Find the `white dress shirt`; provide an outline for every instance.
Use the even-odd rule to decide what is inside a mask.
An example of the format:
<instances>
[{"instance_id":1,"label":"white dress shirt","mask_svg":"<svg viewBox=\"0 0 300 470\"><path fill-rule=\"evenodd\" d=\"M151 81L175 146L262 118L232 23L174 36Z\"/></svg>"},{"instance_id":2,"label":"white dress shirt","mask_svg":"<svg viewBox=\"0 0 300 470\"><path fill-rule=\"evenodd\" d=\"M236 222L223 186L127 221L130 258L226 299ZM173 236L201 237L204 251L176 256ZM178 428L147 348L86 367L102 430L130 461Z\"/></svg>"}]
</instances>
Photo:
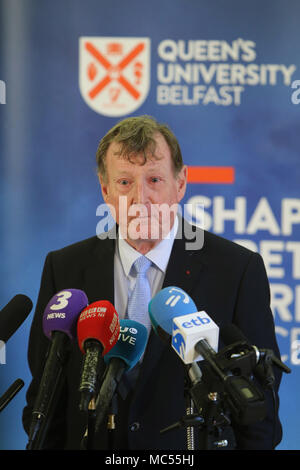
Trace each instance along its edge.
<instances>
[{"instance_id":1,"label":"white dress shirt","mask_svg":"<svg viewBox=\"0 0 300 470\"><path fill-rule=\"evenodd\" d=\"M120 318L124 318L126 314L128 299L134 287L135 279L130 273L131 267L135 261L141 254L132 247L123 239L118 236L114 258L114 306ZM166 270L176 234L178 229L178 218L176 217L173 227L167 236L157 245L145 255L153 263L150 267L147 273L151 290L151 297L154 297L157 292L162 288Z\"/></svg>"}]
</instances>

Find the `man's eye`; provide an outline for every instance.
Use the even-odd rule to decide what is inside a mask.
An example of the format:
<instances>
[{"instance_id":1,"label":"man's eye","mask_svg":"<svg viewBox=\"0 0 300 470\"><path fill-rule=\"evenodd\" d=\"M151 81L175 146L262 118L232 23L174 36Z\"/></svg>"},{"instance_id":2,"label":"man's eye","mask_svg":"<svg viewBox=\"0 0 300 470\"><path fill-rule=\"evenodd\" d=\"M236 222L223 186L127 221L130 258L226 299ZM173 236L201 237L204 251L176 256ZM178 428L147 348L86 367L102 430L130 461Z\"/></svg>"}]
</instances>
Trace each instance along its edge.
<instances>
[{"instance_id":1,"label":"man's eye","mask_svg":"<svg viewBox=\"0 0 300 470\"><path fill-rule=\"evenodd\" d=\"M128 180L124 179L123 179L119 181L119 184L123 185L127 185L128 184Z\"/></svg>"},{"instance_id":2,"label":"man's eye","mask_svg":"<svg viewBox=\"0 0 300 470\"><path fill-rule=\"evenodd\" d=\"M160 178L158 177L152 177L151 180L151 182L156 183L160 181Z\"/></svg>"}]
</instances>

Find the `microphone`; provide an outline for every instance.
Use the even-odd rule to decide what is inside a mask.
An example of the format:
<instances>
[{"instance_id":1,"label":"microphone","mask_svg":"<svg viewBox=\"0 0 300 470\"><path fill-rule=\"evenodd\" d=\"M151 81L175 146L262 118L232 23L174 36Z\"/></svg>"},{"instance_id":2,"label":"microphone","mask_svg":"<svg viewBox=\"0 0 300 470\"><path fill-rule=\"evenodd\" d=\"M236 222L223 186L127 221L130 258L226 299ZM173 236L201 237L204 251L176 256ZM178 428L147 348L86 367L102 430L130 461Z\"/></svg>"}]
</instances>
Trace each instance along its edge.
<instances>
[{"instance_id":1,"label":"microphone","mask_svg":"<svg viewBox=\"0 0 300 470\"><path fill-rule=\"evenodd\" d=\"M15 381L0 398L0 412L5 408L14 397L22 388L24 385L24 381L20 378L16 380Z\"/></svg>"},{"instance_id":2,"label":"microphone","mask_svg":"<svg viewBox=\"0 0 300 470\"><path fill-rule=\"evenodd\" d=\"M156 294L148 304L148 310L153 329L162 340L167 342L171 341L173 326L173 318L177 316L197 312L197 307L193 301L185 291L180 288L174 286L170 286L163 289Z\"/></svg>"},{"instance_id":3,"label":"microphone","mask_svg":"<svg viewBox=\"0 0 300 470\"><path fill-rule=\"evenodd\" d=\"M172 346L182 359L185 364L189 364L194 361L198 361L202 357L205 361L201 368L203 375L203 381L213 387L215 392L222 392L229 407L234 419L241 424L249 424L262 420L266 415L265 399L263 394L258 390L247 376L250 374L253 363L253 354L248 354L249 348L245 352L245 356L241 355L234 355L230 358L226 357L228 351L233 350L231 346L217 353L216 350L219 329L209 316L204 311L197 314L192 314L181 317L174 318ZM191 392L192 396L198 408L201 402L201 397L197 383ZM247 361L246 366L243 364ZM242 374L246 371L246 375Z\"/></svg>"},{"instance_id":4,"label":"microphone","mask_svg":"<svg viewBox=\"0 0 300 470\"><path fill-rule=\"evenodd\" d=\"M200 353L196 354L195 346L201 337L215 349L218 347L219 328L207 314L203 311L198 312L195 304L188 294L178 287L171 286L163 289L150 301L148 309L152 325L154 330L163 341L171 341L172 347L181 358L185 364L190 364L198 361L202 359Z\"/></svg>"},{"instance_id":5,"label":"microphone","mask_svg":"<svg viewBox=\"0 0 300 470\"><path fill-rule=\"evenodd\" d=\"M33 305L31 299L25 295L19 294L12 298L9 302L0 312L0 348L6 343L22 324L31 312ZM7 390L0 399L0 413L14 397L24 385L23 379L17 379Z\"/></svg>"},{"instance_id":6,"label":"microphone","mask_svg":"<svg viewBox=\"0 0 300 470\"><path fill-rule=\"evenodd\" d=\"M76 325L79 314L88 303L87 295L81 290L75 289L65 289L54 295L46 306L43 317L43 329L44 333L51 341L51 345L49 349L37 397L34 406L32 414L32 421L29 433L29 438L28 449L39 448L42 439L41 426L43 424L53 402L54 394L60 382L64 365L67 359L68 353L68 343L76 337ZM46 433L44 428L43 433Z\"/></svg>"},{"instance_id":7,"label":"microphone","mask_svg":"<svg viewBox=\"0 0 300 470\"><path fill-rule=\"evenodd\" d=\"M108 365L105 374L104 380L100 389L96 402L96 415L95 430L98 430L103 420L118 385L124 373L130 371L138 362L142 356L146 348L148 333L146 327L140 323L129 319L122 319L120 322L120 332L118 340L116 344L104 357L104 362Z\"/></svg>"},{"instance_id":8,"label":"microphone","mask_svg":"<svg viewBox=\"0 0 300 470\"><path fill-rule=\"evenodd\" d=\"M77 327L77 333L79 348L84 355L84 359L79 387L79 391L81 395L79 407L80 411L88 412L88 407L91 399L95 396L98 376L98 369L100 356L107 354L110 350L117 342L120 329L120 324L119 317L113 305L107 300L93 302L83 310L79 317Z\"/></svg>"},{"instance_id":9,"label":"microphone","mask_svg":"<svg viewBox=\"0 0 300 470\"><path fill-rule=\"evenodd\" d=\"M165 315L169 321L164 324L170 333L170 321L173 326L171 343L172 347L182 360L186 366L192 385L190 393L194 403L199 411L203 410L203 403L205 403L205 396L211 395L213 400L216 394L211 392L223 393L235 419L244 424L262 419L265 415L264 398L246 377L233 375L230 368L223 366L223 362L219 360L219 356L216 352L218 346L219 328L204 310L197 313L197 309L182 315L181 306L178 301L178 311L176 316L169 306L172 301L165 302L164 292L161 296L162 303L157 302L155 310L150 316L151 320L154 316L156 326L162 324ZM166 330L162 336L161 330L157 326L156 330L162 338L166 336ZM197 363L200 359L205 359L200 368ZM190 304L186 300L183 307ZM189 296L185 293L183 299Z\"/></svg>"},{"instance_id":10,"label":"microphone","mask_svg":"<svg viewBox=\"0 0 300 470\"><path fill-rule=\"evenodd\" d=\"M148 309L151 322L154 330L161 340L171 345L173 341L172 335L173 331L173 320L178 316L184 316L192 313L197 313L197 308L194 302L186 292L180 288L173 286L167 287L158 292L149 303ZM199 381L202 374L196 362L186 368L191 381L193 384L196 380Z\"/></svg>"},{"instance_id":11,"label":"microphone","mask_svg":"<svg viewBox=\"0 0 300 470\"><path fill-rule=\"evenodd\" d=\"M33 306L32 302L28 296L22 294L18 294L12 298L8 304L0 311L0 337L3 342L7 342L25 320L31 311Z\"/></svg>"},{"instance_id":12,"label":"microphone","mask_svg":"<svg viewBox=\"0 0 300 470\"><path fill-rule=\"evenodd\" d=\"M173 325L172 346L173 348L181 358L185 364L190 364L205 359L211 362L211 356L213 356L218 347L219 333L219 328L213 320L209 317L205 311L202 311L173 318Z\"/></svg>"}]
</instances>

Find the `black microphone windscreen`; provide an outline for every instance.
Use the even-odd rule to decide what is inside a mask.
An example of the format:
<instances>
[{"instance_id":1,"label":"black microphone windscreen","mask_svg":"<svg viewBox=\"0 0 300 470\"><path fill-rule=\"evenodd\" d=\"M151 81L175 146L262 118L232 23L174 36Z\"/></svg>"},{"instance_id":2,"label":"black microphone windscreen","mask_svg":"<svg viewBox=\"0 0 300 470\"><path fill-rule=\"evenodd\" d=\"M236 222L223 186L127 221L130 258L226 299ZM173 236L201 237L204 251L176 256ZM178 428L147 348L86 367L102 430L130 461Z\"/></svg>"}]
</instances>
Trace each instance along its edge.
<instances>
[{"instance_id":1,"label":"black microphone windscreen","mask_svg":"<svg viewBox=\"0 0 300 470\"><path fill-rule=\"evenodd\" d=\"M0 340L6 342L9 340L9 339L15 332L25 320L31 311L33 306L32 302L28 296L22 294L18 294L10 300L10 301L0 312Z\"/></svg>"}]
</instances>

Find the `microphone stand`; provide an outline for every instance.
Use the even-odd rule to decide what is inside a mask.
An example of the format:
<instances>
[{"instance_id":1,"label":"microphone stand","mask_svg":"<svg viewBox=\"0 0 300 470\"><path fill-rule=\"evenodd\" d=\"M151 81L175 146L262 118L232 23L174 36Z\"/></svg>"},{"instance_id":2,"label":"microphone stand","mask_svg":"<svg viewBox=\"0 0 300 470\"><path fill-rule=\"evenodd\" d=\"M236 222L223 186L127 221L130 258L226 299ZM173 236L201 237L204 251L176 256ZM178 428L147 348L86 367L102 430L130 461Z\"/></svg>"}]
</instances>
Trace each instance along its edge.
<instances>
[{"instance_id":1,"label":"microphone stand","mask_svg":"<svg viewBox=\"0 0 300 470\"><path fill-rule=\"evenodd\" d=\"M201 361L201 378L195 382L191 380L192 384L189 389L190 396L198 411L198 414L187 414L177 422L161 430L162 434L177 428L195 426L199 427L201 431L200 449L209 450L228 447L229 441L223 438L222 434L227 426L231 424L231 420L227 415L231 416L236 423L243 425L248 425L264 419L266 413L265 398L261 391L257 389L250 378L256 370L255 351L244 343L235 343L212 355L206 354L206 346L203 342L201 353L206 355L205 360ZM267 350L259 350L263 356L262 364L263 370L261 379L265 378L265 387L269 388L273 385L274 375L271 366L276 366L286 373L291 373L290 369L278 359L274 355L273 351ZM232 438L234 444L234 435L229 433Z\"/></svg>"},{"instance_id":2,"label":"microphone stand","mask_svg":"<svg viewBox=\"0 0 300 470\"><path fill-rule=\"evenodd\" d=\"M186 383L184 391L185 400L186 412L186 417L190 417L193 413L194 409L194 404L192 399L190 396L189 390L187 384L187 378L185 381ZM186 433L187 431L187 449L190 450L195 450L194 428L194 426L187 426Z\"/></svg>"},{"instance_id":3,"label":"microphone stand","mask_svg":"<svg viewBox=\"0 0 300 470\"><path fill-rule=\"evenodd\" d=\"M227 426L230 426L231 422L225 411L224 411L220 393L216 392L209 392L208 394L206 389L203 397L204 401L202 409L204 415L202 427L199 439L199 449L212 450L227 447L229 444L228 439L225 439L223 435Z\"/></svg>"},{"instance_id":4,"label":"microphone stand","mask_svg":"<svg viewBox=\"0 0 300 470\"><path fill-rule=\"evenodd\" d=\"M116 423L115 418L117 414L118 408L118 397L116 393L113 396L110 406L110 410L109 410L107 423L108 437L108 449L110 450L114 450L115 435L116 427Z\"/></svg>"},{"instance_id":5,"label":"microphone stand","mask_svg":"<svg viewBox=\"0 0 300 470\"><path fill-rule=\"evenodd\" d=\"M96 411L95 413L96 408L95 404L95 400L93 397L90 401L88 406L87 417L88 422L87 423L87 431L86 438L87 436L86 443L86 450L93 450L94 446L95 427Z\"/></svg>"},{"instance_id":6,"label":"microphone stand","mask_svg":"<svg viewBox=\"0 0 300 470\"><path fill-rule=\"evenodd\" d=\"M187 450L210 450L226 447L229 443L222 435L224 428L230 424L230 420L226 415L223 409L220 397L221 388L208 364L201 366L201 371L196 364L192 364L186 375L184 392L186 408L186 414L177 422L161 430L161 434L183 427L187 429ZM197 433L198 441L198 449L195 446L195 428L199 428L200 432ZM198 413L194 412L197 408ZM216 390L212 393L210 390Z\"/></svg>"},{"instance_id":7,"label":"microphone stand","mask_svg":"<svg viewBox=\"0 0 300 470\"><path fill-rule=\"evenodd\" d=\"M87 414L87 427L84 435L81 442L80 449L83 450L95 450L95 438L96 434L95 430L96 418L97 415L96 410L96 402L95 398L92 398L89 403ZM117 403L118 399L117 394L114 394L110 406L107 417L108 443L108 449L113 451L114 447L114 443L115 433L116 427L115 418L117 414Z\"/></svg>"}]
</instances>

